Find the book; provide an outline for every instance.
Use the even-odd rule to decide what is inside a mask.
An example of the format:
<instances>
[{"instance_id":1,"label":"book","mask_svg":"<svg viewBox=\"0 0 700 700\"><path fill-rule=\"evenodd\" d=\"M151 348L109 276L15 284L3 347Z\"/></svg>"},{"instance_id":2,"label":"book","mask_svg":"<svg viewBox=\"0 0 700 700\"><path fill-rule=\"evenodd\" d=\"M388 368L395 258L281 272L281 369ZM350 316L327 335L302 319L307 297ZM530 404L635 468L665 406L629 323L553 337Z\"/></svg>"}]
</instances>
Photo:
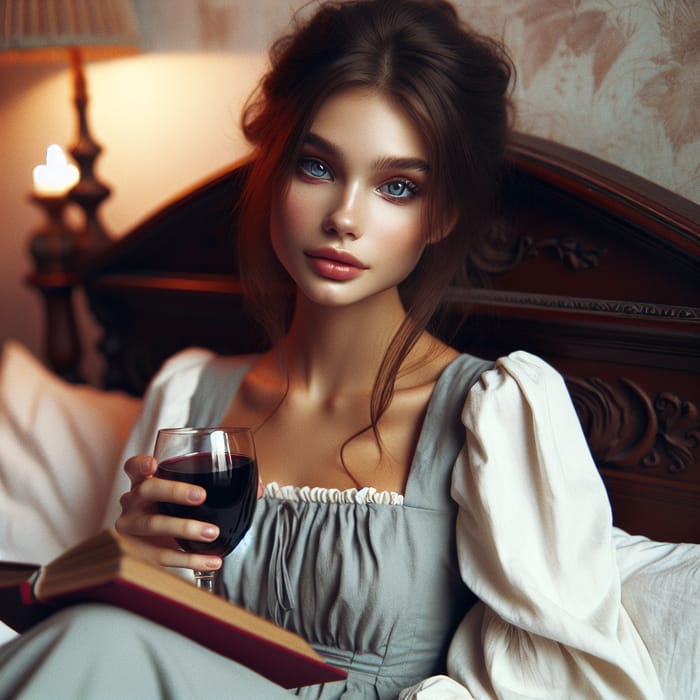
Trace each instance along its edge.
<instances>
[{"instance_id":1,"label":"book","mask_svg":"<svg viewBox=\"0 0 700 700\"><path fill-rule=\"evenodd\" d=\"M0 619L18 632L22 632L62 607L76 603L95 601L122 607L169 628L216 652L241 663L275 683L288 688L340 680L346 677L346 672L325 662L302 637L216 595L199 589L191 582L147 560L132 541L110 528L70 549L43 567L12 562L0 562Z\"/></svg>"}]
</instances>

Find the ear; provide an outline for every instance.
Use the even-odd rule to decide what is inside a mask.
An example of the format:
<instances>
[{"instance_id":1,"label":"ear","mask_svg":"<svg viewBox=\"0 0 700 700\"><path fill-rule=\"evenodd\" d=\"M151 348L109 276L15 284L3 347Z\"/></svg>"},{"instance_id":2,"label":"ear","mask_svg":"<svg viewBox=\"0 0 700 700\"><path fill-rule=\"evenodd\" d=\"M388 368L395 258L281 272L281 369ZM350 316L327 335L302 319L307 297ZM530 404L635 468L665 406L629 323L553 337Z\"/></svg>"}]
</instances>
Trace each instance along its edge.
<instances>
[{"instance_id":1,"label":"ear","mask_svg":"<svg viewBox=\"0 0 700 700\"><path fill-rule=\"evenodd\" d=\"M440 242L452 233L457 223L459 216L457 210L453 209L442 217L442 221L440 223L430 234L428 238L428 245L432 245Z\"/></svg>"}]
</instances>

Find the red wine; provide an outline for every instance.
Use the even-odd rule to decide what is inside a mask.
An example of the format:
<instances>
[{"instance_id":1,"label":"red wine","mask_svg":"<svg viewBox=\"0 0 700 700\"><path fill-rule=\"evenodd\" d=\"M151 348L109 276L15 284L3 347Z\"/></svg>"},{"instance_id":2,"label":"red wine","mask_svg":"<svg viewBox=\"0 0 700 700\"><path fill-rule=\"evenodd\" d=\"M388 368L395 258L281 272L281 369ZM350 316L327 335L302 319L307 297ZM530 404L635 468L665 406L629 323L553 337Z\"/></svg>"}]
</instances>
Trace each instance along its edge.
<instances>
[{"instance_id":1,"label":"red wine","mask_svg":"<svg viewBox=\"0 0 700 700\"><path fill-rule=\"evenodd\" d=\"M160 502L159 507L161 513L172 516L210 522L218 526L220 530L220 536L212 542L203 542L177 539L184 551L224 556L234 549L243 537L251 523L257 499L258 478L256 462L249 457L242 455L227 455L225 470L211 471L212 453L203 452L164 460L159 466L155 476L196 485L206 489L206 500L199 506L190 506Z\"/></svg>"}]
</instances>

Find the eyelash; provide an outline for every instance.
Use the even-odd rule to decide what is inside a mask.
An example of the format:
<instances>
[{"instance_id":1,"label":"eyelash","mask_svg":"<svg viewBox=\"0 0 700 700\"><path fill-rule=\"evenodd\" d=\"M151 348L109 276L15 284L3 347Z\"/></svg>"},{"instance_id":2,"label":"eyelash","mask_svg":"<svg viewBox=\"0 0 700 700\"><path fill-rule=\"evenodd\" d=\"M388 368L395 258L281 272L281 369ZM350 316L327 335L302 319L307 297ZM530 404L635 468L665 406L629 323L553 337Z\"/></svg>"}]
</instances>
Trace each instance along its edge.
<instances>
[{"instance_id":1,"label":"eyelash","mask_svg":"<svg viewBox=\"0 0 700 700\"><path fill-rule=\"evenodd\" d=\"M380 186L379 190L394 185L402 185L407 193L407 196L393 195L388 192L384 193L387 196L393 201L410 200L421 194L419 188L413 181L403 178L397 178L389 181Z\"/></svg>"},{"instance_id":2,"label":"eyelash","mask_svg":"<svg viewBox=\"0 0 700 700\"><path fill-rule=\"evenodd\" d=\"M406 178L395 178L384 183L377 188L383 196L387 197L392 201L397 202L410 200L416 197L420 194L420 188L412 181ZM298 163L298 167L302 174L315 180L324 180L328 177L332 177L331 168L318 158L306 156L299 159ZM393 195L388 192L383 190L389 186L398 184L404 186L407 196ZM315 174L310 170L315 166L320 166L324 170L323 174Z\"/></svg>"},{"instance_id":3,"label":"eyelash","mask_svg":"<svg viewBox=\"0 0 700 700\"><path fill-rule=\"evenodd\" d=\"M298 169L304 174L314 179L323 179L325 175L330 175L331 173L330 169L324 162L317 158L309 157L301 157L298 162ZM315 165L320 165L325 171L324 175L314 175L309 169Z\"/></svg>"}]
</instances>

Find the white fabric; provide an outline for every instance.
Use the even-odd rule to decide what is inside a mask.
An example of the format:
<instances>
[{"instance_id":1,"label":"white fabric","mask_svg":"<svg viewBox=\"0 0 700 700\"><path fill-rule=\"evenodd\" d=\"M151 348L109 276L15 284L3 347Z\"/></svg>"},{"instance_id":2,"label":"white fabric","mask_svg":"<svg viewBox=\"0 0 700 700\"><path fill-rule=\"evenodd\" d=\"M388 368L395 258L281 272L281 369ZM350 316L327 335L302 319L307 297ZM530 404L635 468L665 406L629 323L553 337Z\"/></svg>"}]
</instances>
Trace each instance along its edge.
<instances>
[{"instance_id":1,"label":"white fabric","mask_svg":"<svg viewBox=\"0 0 700 700\"><path fill-rule=\"evenodd\" d=\"M110 485L119 466L120 452L139 410L140 401L123 393L101 391L86 385L76 385L63 381L47 369L20 343L8 339L3 345L0 361L0 559L43 564L100 529ZM0 623L0 644L16 635L10 628Z\"/></svg>"},{"instance_id":2,"label":"white fabric","mask_svg":"<svg viewBox=\"0 0 700 700\"><path fill-rule=\"evenodd\" d=\"M663 697L647 650L621 604L621 585L612 538L611 514L606 492L589 452L562 378L544 362L523 352L499 360L498 367L485 373L472 391L462 414L468 441L453 475L453 495L460 507L458 519L458 551L463 579L484 604L467 616L452 649L449 661L450 676L460 679L478 697L620 698L626 700Z\"/></svg>"},{"instance_id":3,"label":"white fabric","mask_svg":"<svg viewBox=\"0 0 700 700\"><path fill-rule=\"evenodd\" d=\"M317 487L302 487L287 485L281 486L276 482L272 482L265 485L265 494L276 499L299 502L333 503L340 504L369 504L402 505L404 501L403 495L392 491L380 491L371 487L342 489Z\"/></svg>"},{"instance_id":4,"label":"white fabric","mask_svg":"<svg viewBox=\"0 0 700 700\"><path fill-rule=\"evenodd\" d=\"M76 385L63 381L47 369L21 344L11 340L4 343L0 363L0 521L0 559L44 563L100 529L110 483L118 467L120 451L140 409L140 401L123 393L102 391L86 385Z\"/></svg>"},{"instance_id":5,"label":"white fabric","mask_svg":"<svg viewBox=\"0 0 700 700\"><path fill-rule=\"evenodd\" d=\"M666 696L670 700L683 699L700 700L700 546L686 543L672 544L656 542L641 536L632 536L616 528L613 533L622 583L622 601L647 646Z\"/></svg>"},{"instance_id":6,"label":"white fabric","mask_svg":"<svg viewBox=\"0 0 700 700\"><path fill-rule=\"evenodd\" d=\"M399 696L399 700L475 700L469 691L461 685L449 677L444 675L438 675L425 680L413 687L402 690Z\"/></svg>"}]
</instances>

